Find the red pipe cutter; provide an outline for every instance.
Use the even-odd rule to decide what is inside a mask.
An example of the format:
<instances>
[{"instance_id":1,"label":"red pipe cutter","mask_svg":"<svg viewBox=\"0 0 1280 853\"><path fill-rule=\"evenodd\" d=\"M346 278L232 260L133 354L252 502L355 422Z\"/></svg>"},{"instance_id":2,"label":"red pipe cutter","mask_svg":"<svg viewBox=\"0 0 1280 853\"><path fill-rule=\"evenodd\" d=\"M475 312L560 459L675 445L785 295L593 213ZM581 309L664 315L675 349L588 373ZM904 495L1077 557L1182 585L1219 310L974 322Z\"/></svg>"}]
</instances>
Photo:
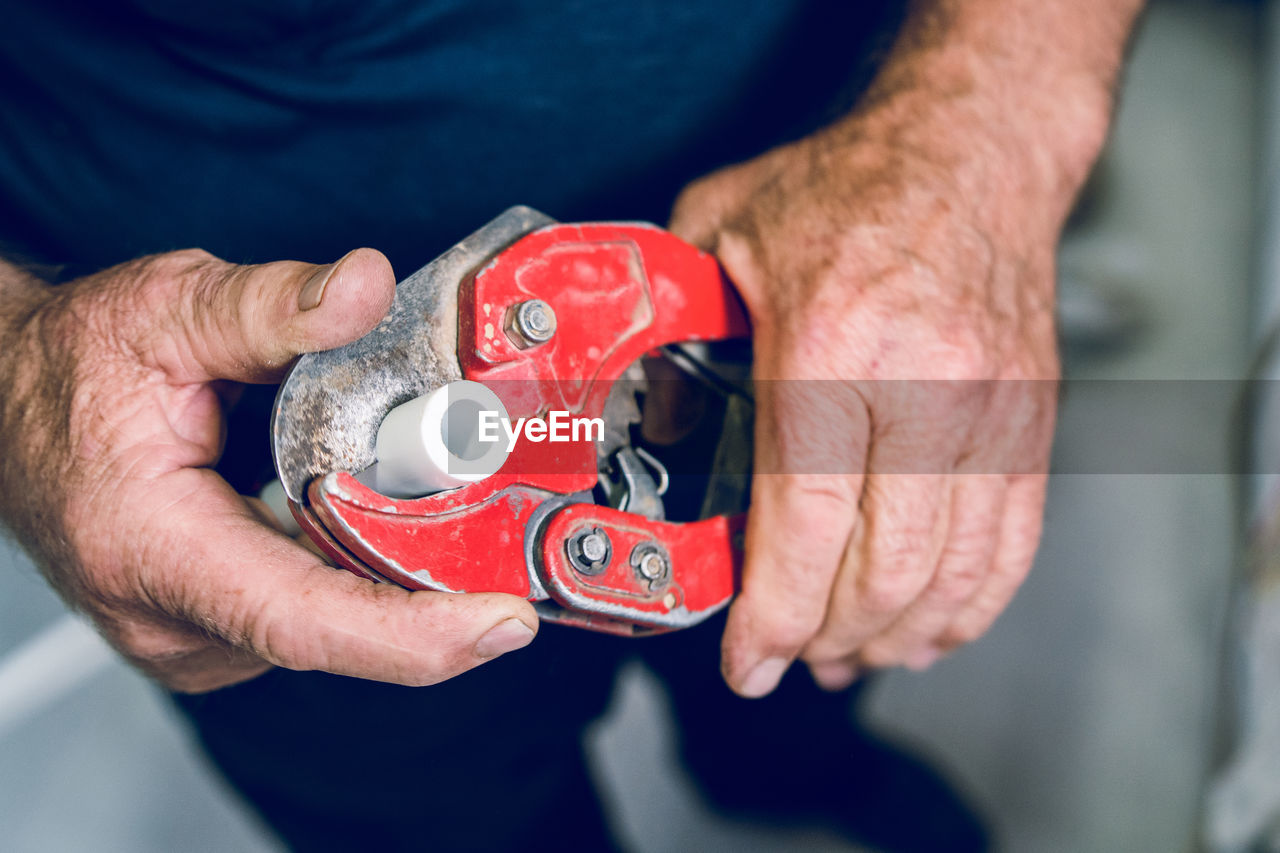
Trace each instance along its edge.
<instances>
[{"instance_id":1,"label":"red pipe cutter","mask_svg":"<svg viewBox=\"0 0 1280 853\"><path fill-rule=\"evenodd\" d=\"M399 284L391 311L378 327L353 345L301 357L278 392L272 423L274 461L296 520L336 564L369 579L446 592L506 592L531 600L544 619L630 636L693 626L726 605L734 592L741 559L742 500L723 500L724 485L709 489L698 521L664 521L662 495L668 476L655 457L630 441L645 386L635 367L642 357L660 350L683 368L714 377L684 343L748 338L749 326L743 305L715 259L653 225L625 223L560 224L529 208L514 207ZM511 418L543 418L555 410L604 421L604 434L565 443L517 441L497 473L456 489L405 500L384 496L356 476L375 462L375 440L384 416L400 404L463 378L481 383L498 395ZM723 420L716 457L750 455L749 407L746 415ZM741 499L747 492L744 473L728 491ZM743 415L742 394L725 410Z\"/></svg>"}]
</instances>

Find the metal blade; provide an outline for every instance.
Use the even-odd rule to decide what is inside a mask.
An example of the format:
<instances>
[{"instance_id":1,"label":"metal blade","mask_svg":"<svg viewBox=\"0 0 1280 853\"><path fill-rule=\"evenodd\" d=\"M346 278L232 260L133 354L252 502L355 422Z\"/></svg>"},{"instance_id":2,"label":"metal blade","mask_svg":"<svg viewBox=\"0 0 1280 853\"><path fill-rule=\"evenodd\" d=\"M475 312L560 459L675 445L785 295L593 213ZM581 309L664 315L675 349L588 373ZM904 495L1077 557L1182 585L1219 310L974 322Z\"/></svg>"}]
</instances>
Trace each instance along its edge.
<instances>
[{"instance_id":1,"label":"metal blade","mask_svg":"<svg viewBox=\"0 0 1280 853\"><path fill-rule=\"evenodd\" d=\"M465 279L517 239L555 221L528 207L514 206L399 284L389 315L361 340L337 349L302 356L283 383L276 398L272 420L272 449L277 471L289 499L301 506L310 480L335 471L358 472L373 464L376 433L385 415L395 406L463 377L457 358L458 288Z\"/></svg>"}]
</instances>

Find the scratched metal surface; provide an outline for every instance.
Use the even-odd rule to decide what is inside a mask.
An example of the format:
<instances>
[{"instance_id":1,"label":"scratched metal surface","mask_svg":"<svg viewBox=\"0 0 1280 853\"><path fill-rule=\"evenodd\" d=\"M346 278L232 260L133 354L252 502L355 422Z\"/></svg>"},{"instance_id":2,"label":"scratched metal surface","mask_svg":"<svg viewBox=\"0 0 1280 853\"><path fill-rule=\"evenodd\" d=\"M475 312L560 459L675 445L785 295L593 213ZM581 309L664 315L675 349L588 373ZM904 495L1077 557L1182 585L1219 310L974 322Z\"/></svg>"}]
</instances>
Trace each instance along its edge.
<instances>
[{"instance_id":1,"label":"scratched metal surface","mask_svg":"<svg viewBox=\"0 0 1280 853\"><path fill-rule=\"evenodd\" d=\"M272 448L277 471L289 498L300 505L308 483L316 477L335 471L359 472L373 463L377 429L387 412L395 406L462 377L457 357L457 298L459 284L500 250L521 236L555 221L529 207L514 206L399 284L389 315L365 337L344 347L301 357L281 387L272 414Z\"/></svg>"}]
</instances>

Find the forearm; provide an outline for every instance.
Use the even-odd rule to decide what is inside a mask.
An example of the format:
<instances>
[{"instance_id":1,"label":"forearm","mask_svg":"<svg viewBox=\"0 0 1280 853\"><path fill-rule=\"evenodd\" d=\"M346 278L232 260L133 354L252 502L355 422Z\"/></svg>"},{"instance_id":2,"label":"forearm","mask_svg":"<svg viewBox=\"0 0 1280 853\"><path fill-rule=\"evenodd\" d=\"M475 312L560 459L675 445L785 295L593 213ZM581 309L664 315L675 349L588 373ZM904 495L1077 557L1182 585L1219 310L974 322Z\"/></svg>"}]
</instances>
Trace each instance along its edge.
<instances>
[{"instance_id":1,"label":"forearm","mask_svg":"<svg viewBox=\"0 0 1280 853\"><path fill-rule=\"evenodd\" d=\"M996 233L1030 233L1037 237L1056 235L1105 138L1126 42L1142 4L1141 0L921 0L915 4L897 43L857 111L829 130L831 141L879 142L927 165L955 186Z\"/></svg>"},{"instance_id":2,"label":"forearm","mask_svg":"<svg viewBox=\"0 0 1280 853\"><path fill-rule=\"evenodd\" d=\"M48 291L48 284L17 265L0 257L0 329L7 334L12 332L15 324L20 326L25 319Z\"/></svg>"},{"instance_id":3,"label":"forearm","mask_svg":"<svg viewBox=\"0 0 1280 853\"><path fill-rule=\"evenodd\" d=\"M12 263L0 260L0 334L5 344L0 349L0 379L7 391L0 401L0 530L8 529L41 563L67 559L65 541L53 520L59 502L52 498L52 485L62 478L55 445L65 441L69 385L51 381L48 369L56 352L66 343L52 340L57 335L42 316L54 290L45 282Z\"/></svg>"}]
</instances>

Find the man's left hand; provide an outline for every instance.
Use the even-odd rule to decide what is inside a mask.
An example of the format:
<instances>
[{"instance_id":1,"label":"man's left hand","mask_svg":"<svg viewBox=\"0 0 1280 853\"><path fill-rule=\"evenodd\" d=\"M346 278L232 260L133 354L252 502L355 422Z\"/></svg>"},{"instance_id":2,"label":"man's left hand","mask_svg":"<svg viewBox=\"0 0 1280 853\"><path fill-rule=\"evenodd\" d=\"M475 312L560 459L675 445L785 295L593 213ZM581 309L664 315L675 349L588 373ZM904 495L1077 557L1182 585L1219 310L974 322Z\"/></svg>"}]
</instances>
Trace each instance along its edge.
<instances>
[{"instance_id":1,"label":"man's left hand","mask_svg":"<svg viewBox=\"0 0 1280 853\"><path fill-rule=\"evenodd\" d=\"M717 255L742 294L753 322L756 392L755 470L742 591L731 609L723 643L723 671L729 686L746 697L768 694L795 658L805 662L820 686L844 688L865 668L898 665L924 669L945 652L984 633L1009 602L1028 571L1039 539L1055 410L1058 369L1053 318L1053 234L1028 226L1024 238L984 230L983 199L967 196L944 169L886 140L825 133L695 182L678 200L670 228Z\"/></svg>"}]
</instances>

